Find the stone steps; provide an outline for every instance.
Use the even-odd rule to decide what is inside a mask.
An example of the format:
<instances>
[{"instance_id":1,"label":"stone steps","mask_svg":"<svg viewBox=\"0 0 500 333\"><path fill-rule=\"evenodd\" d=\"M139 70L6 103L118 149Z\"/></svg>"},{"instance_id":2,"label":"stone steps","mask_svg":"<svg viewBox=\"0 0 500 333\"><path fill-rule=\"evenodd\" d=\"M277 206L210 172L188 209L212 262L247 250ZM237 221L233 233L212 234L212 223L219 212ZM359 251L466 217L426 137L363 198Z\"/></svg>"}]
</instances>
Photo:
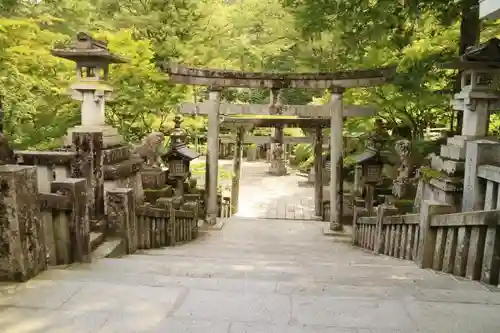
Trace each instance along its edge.
<instances>
[{"instance_id":1,"label":"stone steps","mask_svg":"<svg viewBox=\"0 0 500 333\"><path fill-rule=\"evenodd\" d=\"M104 234L100 232L90 232L90 247L91 251L94 251L98 246L104 242Z\"/></svg>"},{"instance_id":2,"label":"stone steps","mask_svg":"<svg viewBox=\"0 0 500 333\"><path fill-rule=\"evenodd\" d=\"M125 253L124 242L121 238L108 238L101 244L92 252L92 260L96 260L104 258L119 258Z\"/></svg>"}]
</instances>

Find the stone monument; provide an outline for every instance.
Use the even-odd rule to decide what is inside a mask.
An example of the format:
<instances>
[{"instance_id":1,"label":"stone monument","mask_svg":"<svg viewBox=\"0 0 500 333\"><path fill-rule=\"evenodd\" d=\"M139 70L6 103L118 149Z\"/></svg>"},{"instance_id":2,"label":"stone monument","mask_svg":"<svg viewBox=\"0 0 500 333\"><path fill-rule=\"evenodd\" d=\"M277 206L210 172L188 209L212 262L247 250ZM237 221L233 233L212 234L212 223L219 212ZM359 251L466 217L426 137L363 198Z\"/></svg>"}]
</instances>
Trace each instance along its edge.
<instances>
[{"instance_id":1,"label":"stone monument","mask_svg":"<svg viewBox=\"0 0 500 333\"><path fill-rule=\"evenodd\" d=\"M72 94L72 98L81 102L81 124L68 130L68 134L65 139L65 146L70 146L72 143L72 132L99 132L103 133L103 148L116 146L122 143L122 138L116 129L110 126L105 124L105 101L111 99L112 87L106 83L110 64L121 63L127 62L123 58L109 52L106 42L97 40L83 32L78 33L76 42L69 48L57 48L52 51L52 55L72 61L76 62L76 73L77 79L71 86Z\"/></svg>"}]
</instances>

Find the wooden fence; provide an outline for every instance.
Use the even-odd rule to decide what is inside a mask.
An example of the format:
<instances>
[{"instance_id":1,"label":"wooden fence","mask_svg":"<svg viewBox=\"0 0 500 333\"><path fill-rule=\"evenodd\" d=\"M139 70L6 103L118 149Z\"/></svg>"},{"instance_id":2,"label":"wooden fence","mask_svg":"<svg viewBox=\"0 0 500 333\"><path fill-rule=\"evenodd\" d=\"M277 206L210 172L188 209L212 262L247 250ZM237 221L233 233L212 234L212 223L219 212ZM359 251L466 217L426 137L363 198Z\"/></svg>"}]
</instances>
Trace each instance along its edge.
<instances>
[{"instance_id":1,"label":"wooden fence","mask_svg":"<svg viewBox=\"0 0 500 333\"><path fill-rule=\"evenodd\" d=\"M353 244L357 246L374 252L378 254L383 254L401 259L414 260L420 268L428 268L494 285L499 284L500 266L500 210L478 211L459 213L451 213L452 207L448 205L432 201L423 201L420 214L396 215L398 210L382 205L377 208L377 217L360 217L354 227Z\"/></svg>"},{"instance_id":2,"label":"wooden fence","mask_svg":"<svg viewBox=\"0 0 500 333\"><path fill-rule=\"evenodd\" d=\"M136 208L137 228L137 249L146 249L157 248L167 246L173 246L177 244L193 240L198 237L198 219L195 211L178 210L171 208L161 208L155 207L144 206Z\"/></svg>"},{"instance_id":3,"label":"wooden fence","mask_svg":"<svg viewBox=\"0 0 500 333\"><path fill-rule=\"evenodd\" d=\"M379 209L376 217L360 217L354 228L354 244L360 247L371 250L379 254L383 254L402 259L413 260L416 258L418 250L419 228L419 214L398 215L388 216L393 211ZM386 215L379 221L381 212Z\"/></svg>"}]
</instances>

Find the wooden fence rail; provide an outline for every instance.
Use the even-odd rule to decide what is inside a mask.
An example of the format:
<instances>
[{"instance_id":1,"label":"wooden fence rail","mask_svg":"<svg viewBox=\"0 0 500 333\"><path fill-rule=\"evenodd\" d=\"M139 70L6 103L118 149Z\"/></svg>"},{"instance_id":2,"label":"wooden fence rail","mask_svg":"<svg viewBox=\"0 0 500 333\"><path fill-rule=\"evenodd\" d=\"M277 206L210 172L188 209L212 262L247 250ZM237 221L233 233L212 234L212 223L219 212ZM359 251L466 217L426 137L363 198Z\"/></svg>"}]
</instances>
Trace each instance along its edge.
<instances>
[{"instance_id":1,"label":"wooden fence rail","mask_svg":"<svg viewBox=\"0 0 500 333\"><path fill-rule=\"evenodd\" d=\"M137 243L139 249L148 249L174 245L195 239L198 235L198 219L195 211L178 210L171 208L164 208L143 206L137 208L136 212L137 220Z\"/></svg>"},{"instance_id":2,"label":"wooden fence rail","mask_svg":"<svg viewBox=\"0 0 500 333\"><path fill-rule=\"evenodd\" d=\"M431 201L423 201L420 214L397 215L397 209L382 205L378 206L376 217L359 217L354 225L353 238L354 245L371 251L401 259L414 260L420 268L428 268L462 277L480 281L487 284L497 285L500 281L500 210L457 213L450 213L454 209L449 205Z\"/></svg>"}]
</instances>

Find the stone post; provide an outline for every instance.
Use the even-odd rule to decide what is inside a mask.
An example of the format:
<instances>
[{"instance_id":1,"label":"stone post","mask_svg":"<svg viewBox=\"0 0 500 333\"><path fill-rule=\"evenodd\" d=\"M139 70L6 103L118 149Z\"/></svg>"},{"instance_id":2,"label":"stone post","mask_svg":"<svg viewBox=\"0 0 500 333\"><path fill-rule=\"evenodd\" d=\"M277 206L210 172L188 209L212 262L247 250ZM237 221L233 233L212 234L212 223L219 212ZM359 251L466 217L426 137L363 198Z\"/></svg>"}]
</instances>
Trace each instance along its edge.
<instances>
[{"instance_id":1,"label":"stone post","mask_svg":"<svg viewBox=\"0 0 500 333\"><path fill-rule=\"evenodd\" d=\"M270 166L269 171L272 175L279 176L285 175L287 172L284 157L284 131L283 126L278 126L272 129L272 140L270 152L269 156L271 165ZM280 93L279 89L272 88L270 93L270 97L269 112L270 115L282 115L282 110L280 100Z\"/></svg>"},{"instance_id":2,"label":"stone post","mask_svg":"<svg viewBox=\"0 0 500 333\"><path fill-rule=\"evenodd\" d=\"M455 211L454 207L448 204L441 202L430 200L423 200L420 212L420 216L418 250L416 261L417 266L421 268L430 268L432 267L437 235L436 229L431 228L430 224L432 215L441 214L449 214Z\"/></svg>"},{"instance_id":3,"label":"stone post","mask_svg":"<svg viewBox=\"0 0 500 333\"><path fill-rule=\"evenodd\" d=\"M232 179L231 200L232 210L232 214L236 214L238 210L239 198L239 186L241 171L241 164L243 149L243 143L245 131L245 127L237 127L236 141L234 147L233 170Z\"/></svg>"},{"instance_id":4,"label":"stone post","mask_svg":"<svg viewBox=\"0 0 500 333\"><path fill-rule=\"evenodd\" d=\"M214 87L210 87L209 96L209 101L211 102L213 109L208 116L208 137L206 167L206 185L207 204L206 213L207 211L206 222L210 225L214 225L217 223L218 207L217 198L218 176L218 159L220 111L221 89Z\"/></svg>"},{"instance_id":5,"label":"stone post","mask_svg":"<svg viewBox=\"0 0 500 333\"><path fill-rule=\"evenodd\" d=\"M108 231L109 235L120 237L125 243L126 254L132 254L136 252L138 245L138 237L136 219L135 203L133 189L125 188L117 188L107 191L107 205Z\"/></svg>"},{"instance_id":6,"label":"stone post","mask_svg":"<svg viewBox=\"0 0 500 333\"><path fill-rule=\"evenodd\" d=\"M343 94L345 89L341 87L331 87L331 106L330 110L331 114L330 125L330 157L331 161L330 176L330 203L331 207L330 220L330 229L336 231L343 230L342 221L343 216L342 207L342 201L341 197L342 193L341 188L341 168L339 171L339 165L342 165L343 153L343 137L342 133L343 127Z\"/></svg>"},{"instance_id":7,"label":"stone post","mask_svg":"<svg viewBox=\"0 0 500 333\"><path fill-rule=\"evenodd\" d=\"M40 272L46 269L46 253L40 215L40 206L38 202L36 167L15 165L0 165L0 280L16 281L23 282L35 276Z\"/></svg>"},{"instance_id":8,"label":"stone post","mask_svg":"<svg viewBox=\"0 0 500 333\"><path fill-rule=\"evenodd\" d=\"M500 150L500 143L495 141L487 140L466 141L465 175L464 178L462 204L462 211L468 211L483 210L486 189L484 182L480 182L478 176L478 166L486 164L491 164L495 165L500 162L500 158L498 154Z\"/></svg>"},{"instance_id":9,"label":"stone post","mask_svg":"<svg viewBox=\"0 0 500 333\"><path fill-rule=\"evenodd\" d=\"M76 154L75 160L71 167L71 178L85 178L87 181L87 188L89 204L89 218L93 221L100 220L104 214L104 178L103 167L104 163L103 156L103 133L99 131L93 132L73 132L72 143L72 147ZM92 226L94 229L96 226Z\"/></svg>"},{"instance_id":10,"label":"stone post","mask_svg":"<svg viewBox=\"0 0 500 333\"><path fill-rule=\"evenodd\" d=\"M315 216L322 216L323 194L323 168L322 147L323 143L322 128L317 126L316 131L314 149L315 161L314 165L315 177L314 181L315 189Z\"/></svg>"},{"instance_id":11,"label":"stone post","mask_svg":"<svg viewBox=\"0 0 500 333\"><path fill-rule=\"evenodd\" d=\"M70 217L68 225L69 227L69 238L71 262L91 262L90 235L90 225L88 212L89 212L90 201L88 200L87 179L79 178L68 178L60 181L55 181L51 183L51 193L62 193L70 198L72 204Z\"/></svg>"}]
</instances>

